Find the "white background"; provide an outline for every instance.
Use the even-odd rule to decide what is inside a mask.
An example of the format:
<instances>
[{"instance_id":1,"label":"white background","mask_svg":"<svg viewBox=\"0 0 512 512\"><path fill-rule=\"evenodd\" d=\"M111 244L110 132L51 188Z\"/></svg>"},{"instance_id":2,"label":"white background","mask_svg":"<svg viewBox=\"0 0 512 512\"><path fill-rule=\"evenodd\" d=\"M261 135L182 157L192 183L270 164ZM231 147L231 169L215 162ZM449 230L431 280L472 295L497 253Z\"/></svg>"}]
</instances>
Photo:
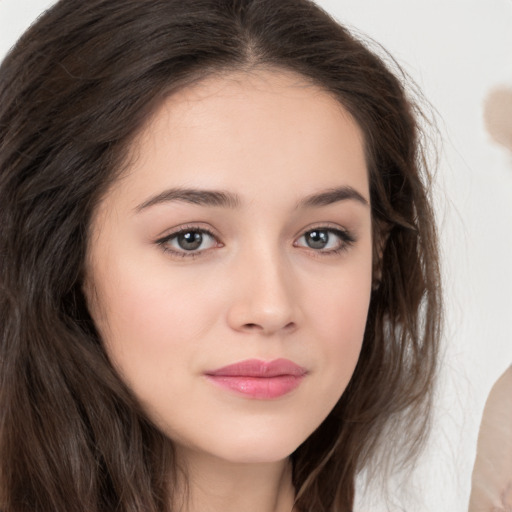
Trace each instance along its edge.
<instances>
[{"instance_id":1,"label":"white background","mask_svg":"<svg viewBox=\"0 0 512 512\"><path fill-rule=\"evenodd\" d=\"M416 81L436 111L442 135L441 159L438 172L437 209L441 232L446 301L445 354L436 407L436 419L431 443L407 491L416 494L416 500L403 507L409 512L461 512L467 510L471 473L480 418L487 394L493 383L512 361L512 272L510 263L512 250L512 154L491 142L485 131L482 115L483 101L490 90L497 85L512 85L512 0L320 0L319 4L341 21L383 44ZM54 2L49 0L0 0L0 59L34 18ZM384 509L381 499L378 504L360 504L361 509L375 511ZM403 509L393 504L392 512Z\"/></svg>"}]
</instances>

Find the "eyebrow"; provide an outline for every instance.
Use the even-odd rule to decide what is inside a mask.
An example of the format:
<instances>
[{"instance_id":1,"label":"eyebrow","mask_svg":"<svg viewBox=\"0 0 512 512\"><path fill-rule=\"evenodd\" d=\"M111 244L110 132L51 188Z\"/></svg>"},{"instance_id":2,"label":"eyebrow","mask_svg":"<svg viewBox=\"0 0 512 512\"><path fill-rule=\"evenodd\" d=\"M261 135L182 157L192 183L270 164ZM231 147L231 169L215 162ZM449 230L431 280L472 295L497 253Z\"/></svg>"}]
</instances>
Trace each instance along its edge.
<instances>
[{"instance_id":1,"label":"eyebrow","mask_svg":"<svg viewBox=\"0 0 512 512\"><path fill-rule=\"evenodd\" d=\"M134 211L139 212L157 204L165 203L175 201L187 202L192 204L204 206L229 208L234 209L239 207L242 202L239 196L230 192L219 190L209 190L186 188L172 188L148 199L136 207ZM370 204L357 190L349 186L341 186L310 195L302 199L296 204L295 209L327 206L341 201L350 200L354 200L366 206Z\"/></svg>"},{"instance_id":2,"label":"eyebrow","mask_svg":"<svg viewBox=\"0 0 512 512\"><path fill-rule=\"evenodd\" d=\"M214 207L237 208L241 203L238 196L229 192L222 191L195 189L172 188L150 198L135 208L139 212L154 205L164 203L175 201L187 202L198 205Z\"/></svg>"},{"instance_id":3,"label":"eyebrow","mask_svg":"<svg viewBox=\"0 0 512 512\"><path fill-rule=\"evenodd\" d=\"M327 206L341 201L350 200L354 200L366 206L370 206L368 200L364 198L365 197L352 187L348 186L341 186L310 195L302 199L297 203L296 208L318 207Z\"/></svg>"}]
</instances>

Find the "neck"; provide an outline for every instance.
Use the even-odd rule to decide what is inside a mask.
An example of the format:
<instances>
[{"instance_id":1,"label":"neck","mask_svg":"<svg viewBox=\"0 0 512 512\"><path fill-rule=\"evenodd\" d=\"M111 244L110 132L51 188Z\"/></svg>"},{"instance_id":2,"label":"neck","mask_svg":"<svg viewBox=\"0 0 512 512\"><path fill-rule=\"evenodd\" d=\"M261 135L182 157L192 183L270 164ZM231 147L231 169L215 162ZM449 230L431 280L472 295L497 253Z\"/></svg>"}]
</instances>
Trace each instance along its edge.
<instances>
[{"instance_id":1,"label":"neck","mask_svg":"<svg viewBox=\"0 0 512 512\"><path fill-rule=\"evenodd\" d=\"M187 485L181 487L185 491L180 493L182 497L176 509L182 512L243 512L294 512L294 489L292 483L291 463L287 459L282 461L267 463L233 463L196 453L187 453L184 465Z\"/></svg>"}]
</instances>

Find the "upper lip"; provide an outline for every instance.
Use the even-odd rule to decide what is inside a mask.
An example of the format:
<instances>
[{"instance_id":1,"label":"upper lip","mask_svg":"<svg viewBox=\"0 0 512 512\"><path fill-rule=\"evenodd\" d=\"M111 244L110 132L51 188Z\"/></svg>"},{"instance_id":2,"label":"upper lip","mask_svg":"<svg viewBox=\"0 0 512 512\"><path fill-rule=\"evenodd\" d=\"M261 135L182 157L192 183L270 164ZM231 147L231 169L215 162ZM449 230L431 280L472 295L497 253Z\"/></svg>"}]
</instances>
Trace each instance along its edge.
<instances>
[{"instance_id":1,"label":"upper lip","mask_svg":"<svg viewBox=\"0 0 512 512\"><path fill-rule=\"evenodd\" d=\"M300 377L307 373L306 369L287 359L278 359L271 361L264 361L256 359L247 359L249 360L240 361L205 373L209 376L218 376L233 377L237 376L244 377L250 377L269 378L287 375Z\"/></svg>"}]
</instances>

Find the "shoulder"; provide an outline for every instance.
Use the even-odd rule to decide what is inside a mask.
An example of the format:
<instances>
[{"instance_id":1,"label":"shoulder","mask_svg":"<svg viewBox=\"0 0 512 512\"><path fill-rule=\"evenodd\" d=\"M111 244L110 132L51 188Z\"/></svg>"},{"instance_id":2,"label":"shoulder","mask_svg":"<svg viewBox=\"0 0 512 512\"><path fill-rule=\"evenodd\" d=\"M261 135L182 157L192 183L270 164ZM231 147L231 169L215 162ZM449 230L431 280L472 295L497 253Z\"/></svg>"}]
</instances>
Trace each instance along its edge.
<instances>
[{"instance_id":1,"label":"shoulder","mask_svg":"<svg viewBox=\"0 0 512 512\"><path fill-rule=\"evenodd\" d=\"M470 512L476 512L480 510L495 510L504 512L512 509L512 365L502 375L496 382L490 392L484 410L478 438L477 452L472 479L472 489L470 503Z\"/></svg>"}]
</instances>

